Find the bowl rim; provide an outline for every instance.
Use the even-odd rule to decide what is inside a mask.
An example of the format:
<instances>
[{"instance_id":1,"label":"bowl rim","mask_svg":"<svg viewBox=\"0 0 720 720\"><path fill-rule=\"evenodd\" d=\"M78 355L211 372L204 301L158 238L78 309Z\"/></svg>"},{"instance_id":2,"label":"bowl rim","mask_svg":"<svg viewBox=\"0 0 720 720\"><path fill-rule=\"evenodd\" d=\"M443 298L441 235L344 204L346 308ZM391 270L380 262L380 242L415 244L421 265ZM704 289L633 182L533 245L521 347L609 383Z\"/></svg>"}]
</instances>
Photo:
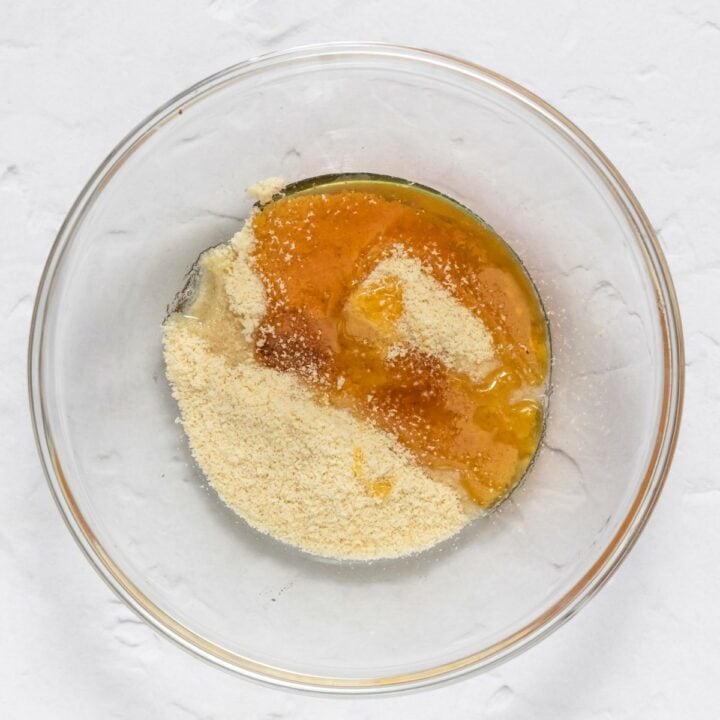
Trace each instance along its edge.
<instances>
[{"instance_id":1,"label":"bowl rim","mask_svg":"<svg viewBox=\"0 0 720 720\"><path fill-rule=\"evenodd\" d=\"M684 351L680 313L674 288L660 244L640 204L616 168L582 130L541 98L496 72L448 54L408 46L374 42L335 42L307 45L256 56L226 68L202 80L170 99L130 131L114 148L89 179L69 211L50 250L39 284L30 327L28 354L28 385L31 420L40 460L54 500L71 534L93 567L122 601L158 632L201 659L245 677L279 687L331 694L362 694L400 692L449 681L490 668L531 647L570 619L608 580L636 542L657 501L665 481L677 442L684 392ZM663 367L662 402L654 447L637 493L623 521L596 561L559 600L522 628L489 647L447 663L404 674L357 678L306 675L261 663L226 650L182 625L150 600L124 574L101 545L78 507L55 450L43 389L42 376L45 323L55 276L65 251L96 197L129 156L156 130L192 104L239 78L286 64L343 56L361 59L397 59L439 67L501 91L514 98L572 144L598 174L635 231L655 293L663 344Z\"/></svg>"}]
</instances>

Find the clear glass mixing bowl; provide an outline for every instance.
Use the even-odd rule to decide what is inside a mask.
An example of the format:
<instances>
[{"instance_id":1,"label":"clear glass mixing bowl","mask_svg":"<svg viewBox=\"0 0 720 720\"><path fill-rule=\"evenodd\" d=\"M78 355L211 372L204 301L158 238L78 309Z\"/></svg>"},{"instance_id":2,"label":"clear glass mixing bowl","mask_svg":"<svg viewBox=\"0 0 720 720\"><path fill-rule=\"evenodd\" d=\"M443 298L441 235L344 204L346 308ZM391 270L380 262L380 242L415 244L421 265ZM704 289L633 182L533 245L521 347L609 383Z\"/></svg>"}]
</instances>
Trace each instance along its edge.
<instances>
[{"instance_id":1,"label":"clear glass mixing bowl","mask_svg":"<svg viewBox=\"0 0 720 720\"><path fill-rule=\"evenodd\" d=\"M51 251L37 297L30 344L31 403L40 454L59 508L87 557L121 598L159 631L194 653L238 674L286 686L336 692L381 692L422 686L485 668L527 648L569 618L607 579L637 538L660 492L676 439L682 394L682 342L677 305L664 259L646 217L619 174L587 137L542 100L486 69L430 52L376 44L339 44L302 48L241 63L199 83L165 105L126 137L95 173L72 208ZM169 304L199 252L232 236L251 206L242 189L259 179L278 174L289 180L344 171L365 171L412 179L446 193L484 217L516 250L536 282L549 316L554 352L552 394L544 444L526 481L498 511L472 525L456 539L418 556L366 565L323 562L257 534L222 505L193 464L164 375L160 327Z\"/></svg>"}]
</instances>

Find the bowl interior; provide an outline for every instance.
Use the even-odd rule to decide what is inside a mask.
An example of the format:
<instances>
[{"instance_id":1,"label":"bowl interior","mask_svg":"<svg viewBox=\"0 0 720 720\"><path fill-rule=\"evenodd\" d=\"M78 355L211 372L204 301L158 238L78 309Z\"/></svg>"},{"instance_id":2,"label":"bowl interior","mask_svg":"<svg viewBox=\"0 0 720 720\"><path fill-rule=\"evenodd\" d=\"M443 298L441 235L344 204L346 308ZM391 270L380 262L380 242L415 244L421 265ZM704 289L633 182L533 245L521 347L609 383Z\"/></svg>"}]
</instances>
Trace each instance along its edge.
<instances>
[{"instance_id":1,"label":"bowl interior","mask_svg":"<svg viewBox=\"0 0 720 720\"><path fill-rule=\"evenodd\" d=\"M94 186L66 228L46 282L37 355L43 436L47 439L56 485L101 564L112 564L117 583L144 596L145 609L173 633L230 666L253 670L248 661L278 668L280 677L315 676L362 684L426 672L481 652L490 660L529 627L540 628L604 554L648 484L648 472L663 419L668 368L664 317L651 267L635 223L590 156L522 96L495 78L452 62L415 53L368 50L295 53L231 70L172 104L130 142ZM280 174L290 181L326 173L364 171L413 179L451 196L487 220L517 252L538 287L549 317L554 359L549 417L544 442L527 480L497 512L474 523L456 539L420 556L366 565L332 563L307 556L254 532L222 505L193 464L164 375L160 326L187 270L204 248L229 239L251 207L243 189L259 179Z\"/></svg>"}]
</instances>

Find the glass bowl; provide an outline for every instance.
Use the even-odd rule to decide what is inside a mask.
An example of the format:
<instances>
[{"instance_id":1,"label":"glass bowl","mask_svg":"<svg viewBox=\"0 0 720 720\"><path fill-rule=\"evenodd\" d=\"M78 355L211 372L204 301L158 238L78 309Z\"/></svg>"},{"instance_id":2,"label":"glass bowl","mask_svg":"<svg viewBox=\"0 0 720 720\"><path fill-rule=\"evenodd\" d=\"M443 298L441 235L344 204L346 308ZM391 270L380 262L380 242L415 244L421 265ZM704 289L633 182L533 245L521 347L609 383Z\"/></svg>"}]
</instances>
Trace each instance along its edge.
<instances>
[{"instance_id":1,"label":"glass bowl","mask_svg":"<svg viewBox=\"0 0 720 720\"><path fill-rule=\"evenodd\" d=\"M682 396L682 343L678 309L665 261L644 213L616 170L586 136L547 104L510 81L475 65L426 51L376 44L336 44L302 48L246 61L204 80L167 103L126 137L94 174L67 216L47 261L37 297L30 342L30 395L39 451L56 501L77 542L100 574L127 604L159 631L196 655L241 675L288 687L339 693L385 692L419 687L489 667L532 645L570 617L604 583L636 540L661 490L676 439ZM231 237L252 205L242 190L259 179L281 174L289 181L336 172L370 172L408 178L447 194L485 218L519 254L540 292L549 318L553 350L552 392L544 441L525 483L497 510L434 550L403 559L365 564L325 562L294 550L252 530L217 499L192 461L164 375L160 326L184 276L202 250Z\"/></svg>"}]
</instances>

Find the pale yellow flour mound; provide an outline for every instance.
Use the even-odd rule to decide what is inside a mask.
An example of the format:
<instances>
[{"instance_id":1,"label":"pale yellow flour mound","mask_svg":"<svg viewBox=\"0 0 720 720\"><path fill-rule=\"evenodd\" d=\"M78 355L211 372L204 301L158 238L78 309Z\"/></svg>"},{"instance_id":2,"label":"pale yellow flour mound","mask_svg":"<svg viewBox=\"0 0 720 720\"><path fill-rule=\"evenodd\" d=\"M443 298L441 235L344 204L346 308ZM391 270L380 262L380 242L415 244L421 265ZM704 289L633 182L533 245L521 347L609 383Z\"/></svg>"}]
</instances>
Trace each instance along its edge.
<instances>
[{"instance_id":1,"label":"pale yellow flour mound","mask_svg":"<svg viewBox=\"0 0 720 720\"><path fill-rule=\"evenodd\" d=\"M368 559L400 556L425 549L459 531L480 510L468 506L458 490L432 479L394 438L345 411L328 405L295 376L259 365L250 351L251 336L263 315L265 298L262 285L253 270L250 254L254 240L249 222L230 244L208 251L201 262L200 285L192 305L165 321L164 344L167 373L195 459L223 501L255 528L314 554L339 558Z\"/></svg>"},{"instance_id":2,"label":"pale yellow flour mound","mask_svg":"<svg viewBox=\"0 0 720 720\"><path fill-rule=\"evenodd\" d=\"M266 204L277 194L281 192L285 186L284 178L279 176L275 176L260 181L250 186L246 189L246 193L251 196L256 198L260 204Z\"/></svg>"},{"instance_id":3,"label":"pale yellow flour mound","mask_svg":"<svg viewBox=\"0 0 720 720\"><path fill-rule=\"evenodd\" d=\"M408 255L401 246L396 246L391 256L380 261L369 275L350 297L346 310L352 320L366 324L365 331L371 330L375 341L382 340L386 342L390 358L404 353L408 347L413 347L439 359L449 368L466 374L474 381L480 381L498 365L492 338L484 323L462 304L423 268L421 261ZM373 293L388 283L400 284L402 309L395 322L389 325L382 315L374 317L362 316L362 298L365 293Z\"/></svg>"}]
</instances>

